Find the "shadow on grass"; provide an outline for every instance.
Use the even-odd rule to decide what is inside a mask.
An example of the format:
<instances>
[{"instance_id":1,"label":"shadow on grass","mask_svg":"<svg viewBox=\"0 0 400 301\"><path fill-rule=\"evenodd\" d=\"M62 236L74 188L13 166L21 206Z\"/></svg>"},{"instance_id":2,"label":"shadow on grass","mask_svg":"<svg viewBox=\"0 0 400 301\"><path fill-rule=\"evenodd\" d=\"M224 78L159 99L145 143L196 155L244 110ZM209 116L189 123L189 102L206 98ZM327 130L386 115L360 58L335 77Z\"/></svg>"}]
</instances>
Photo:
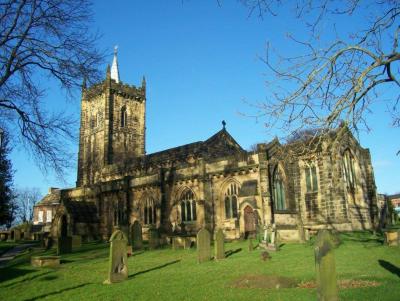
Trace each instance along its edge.
<instances>
[{"instance_id":1,"label":"shadow on grass","mask_svg":"<svg viewBox=\"0 0 400 301\"><path fill-rule=\"evenodd\" d=\"M372 231L353 231L355 232L341 233L340 234L340 239L344 241L351 241L363 243L374 243L380 245L384 244L384 239L382 235L376 234L374 235Z\"/></svg>"},{"instance_id":2,"label":"shadow on grass","mask_svg":"<svg viewBox=\"0 0 400 301\"><path fill-rule=\"evenodd\" d=\"M179 260L175 260L164 264L147 270L141 271L138 272L128 276L128 278L132 278L141 274L142 274L153 271L160 269L161 269L170 265L175 264L181 261L180 258Z\"/></svg>"},{"instance_id":3,"label":"shadow on grass","mask_svg":"<svg viewBox=\"0 0 400 301\"><path fill-rule=\"evenodd\" d=\"M132 255L130 257L138 256L139 255L145 253L145 251L135 251L137 252L133 251Z\"/></svg>"},{"instance_id":4,"label":"shadow on grass","mask_svg":"<svg viewBox=\"0 0 400 301\"><path fill-rule=\"evenodd\" d=\"M6 273L0 273L0 282L12 279L12 278L19 277L31 272L35 272L35 270L27 270L11 268L8 268L3 271ZM36 274L11 283L6 285L0 285L0 288L4 288L16 285L17 284L32 280L36 278L44 276L54 272L55 271L47 271L47 272Z\"/></svg>"},{"instance_id":5,"label":"shadow on grass","mask_svg":"<svg viewBox=\"0 0 400 301\"><path fill-rule=\"evenodd\" d=\"M66 288L56 291L45 294L40 295L29 299L24 300L26 301L32 301L48 297L48 296L52 296L64 293L64 292L72 290L86 286L91 284L93 283L86 283L78 285L72 287Z\"/></svg>"},{"instance_id":6,"label":"shadow on grass","mask_svg":"<svg viewBox=\"0 0 400 301\"><path fill-rule=\"evenodd\" d=\"M384 268L390 272L400 277L400 268L394 265L389 262L380 259L379 261L378 259L379 264Z\"/></svg>"},{"instance_id":7,"label":"shadow on grass","mask_svg":"<svg viewBox=\"0 0 400 301\"><path fill-rule=\"evenodd\" d=\"M225 256L226 258L235 254L243 250L241 249L243 248L239 248L235 250L229 250L225 252Z\"/></svg>"}]
</instances>

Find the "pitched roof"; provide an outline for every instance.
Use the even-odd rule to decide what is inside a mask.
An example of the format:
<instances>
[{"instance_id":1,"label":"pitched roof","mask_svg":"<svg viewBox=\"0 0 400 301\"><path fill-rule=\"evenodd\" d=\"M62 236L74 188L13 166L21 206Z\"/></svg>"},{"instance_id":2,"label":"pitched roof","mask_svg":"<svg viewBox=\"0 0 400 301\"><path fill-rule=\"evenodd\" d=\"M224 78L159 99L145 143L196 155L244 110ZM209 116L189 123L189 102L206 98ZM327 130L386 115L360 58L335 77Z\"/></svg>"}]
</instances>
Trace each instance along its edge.
<instances>
[{"instance_id":1,"label":"pitched roof","mask_svg":"<svg viewBox=\"0 0 400 301\"><path fill-rule=\"evenodd\" d=\"M242 148L228 132L224 127L223 129L204 141L200 141L188 144L158 152L146 155L143 161L151 163L160 162L171 160L183 160L187 158L187 156L191 155L210 158L211 157L215 158L220 157L232 155L246 152Z\"/></svg>"},{"instance_id":2,"label":"pitched roof","mask_svg":"<svg viewBox=\"0 0 400 301\"><path fill-rule=\"evenodd\" d=\"M47 206L60 203L60 192L62 192L58 189L52 191L43 197L41 201L40 201L34 206Z\"/></svg>"}]
</instances>

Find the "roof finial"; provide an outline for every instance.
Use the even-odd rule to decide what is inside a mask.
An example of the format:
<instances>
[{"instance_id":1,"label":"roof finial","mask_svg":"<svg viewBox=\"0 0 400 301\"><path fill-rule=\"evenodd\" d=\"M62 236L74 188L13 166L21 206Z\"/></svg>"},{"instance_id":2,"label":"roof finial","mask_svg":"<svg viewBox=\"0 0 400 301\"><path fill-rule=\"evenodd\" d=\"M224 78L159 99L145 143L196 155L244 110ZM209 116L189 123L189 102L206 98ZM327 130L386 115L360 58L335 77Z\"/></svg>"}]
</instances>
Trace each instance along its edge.
<instances>
[{"instance_id":1,"label":"roof finial","mask_svg":"<svg viewBox=\"0 0 400 301\"><path fill-rule=\"evenodd\" d=\"M114 55L111 70L111 79L115 80L118 84L119 82L119 76L118 63L117 59L118 45L114 46Z\"/></svg>"},{"instance_id":2,"label":"roof finial","mask_svg":"<svg viewBox=\"0 0 400 301\"><path fill-rule=\"evenodd\" d=\"M225 130L226 126L226 124L225 120L222 120L223 129Z\"/></svg>"}]
</instances>

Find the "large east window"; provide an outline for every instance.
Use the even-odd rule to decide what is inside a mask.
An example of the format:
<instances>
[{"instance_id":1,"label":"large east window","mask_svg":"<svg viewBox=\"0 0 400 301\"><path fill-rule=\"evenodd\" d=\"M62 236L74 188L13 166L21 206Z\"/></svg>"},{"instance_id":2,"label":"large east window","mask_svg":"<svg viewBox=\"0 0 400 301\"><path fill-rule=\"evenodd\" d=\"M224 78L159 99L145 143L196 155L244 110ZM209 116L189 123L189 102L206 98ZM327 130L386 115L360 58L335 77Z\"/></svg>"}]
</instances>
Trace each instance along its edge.
<instances>
[{"instance_id":1,"label":"large east window","mask_svg":"<svg viewBox=\"0 0 400 301\"><path fill-rule=\"evenodd\" d=\"M237 218L238 216L238 205L237 207L238 199L238 185L235 183L231 183L228 187L225 193L225 201L224 199L225 205L225 216L227 219L232 218Z\"/></svg>"},{"instance_id":2,"label":"large east window","mask_svg":"<svg viewBox=\"0 0 400 301\"><path fill-rule=\"evenodd\" d=\"M196 201L195 201L193 192L189 189L187 189L182 193L180 201L181 213L181 218L182 222L186 222L195 221L197 217L196 214Z\"/></svg>"}]
</instances>

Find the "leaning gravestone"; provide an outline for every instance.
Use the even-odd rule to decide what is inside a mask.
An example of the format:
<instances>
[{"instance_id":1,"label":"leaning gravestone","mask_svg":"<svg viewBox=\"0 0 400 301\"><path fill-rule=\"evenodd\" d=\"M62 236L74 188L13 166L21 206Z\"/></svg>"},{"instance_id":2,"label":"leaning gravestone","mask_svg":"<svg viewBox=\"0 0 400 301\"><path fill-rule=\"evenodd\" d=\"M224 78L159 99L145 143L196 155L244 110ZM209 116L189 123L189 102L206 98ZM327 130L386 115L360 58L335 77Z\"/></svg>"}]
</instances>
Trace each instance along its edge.
<instances>
[{"instance_id":1,"label":"leaning gravestone","mask_svg":"<svg viewBox=\"0 0 400 301\"><path fill-rule=\"evenodd\" d=\"M338 291L336 277L334 250L335 247L332 238L331 233L327 230L320 230L317 237L315 250L316 281L317 279L317 293L319 301L338 301Z\"/></svg>"},{"instance_id":2,"label":"leaning gravestone","mask_svg":"<svg viewBox=\"0 0 400 301\"><path fill-rule=\"evenodd\" d=\"M126 249L128 241L125 234L120 230L116 230L112 235L110 239L110 244L109 267L109 272L108 279L104 281L104 284L109 284L123 281L127 279L128 275L127 256Z\"/></svg>"},{"instance_id":3,"label":"leaning gravestone","mask_svg":"<svg viewBox=\"0 0 400 301\"><path fill-rule=\"evenodd\" d=\"M159 233L157 229L155 228L150 228L149 231L149 248L152 249L156 249L159 245Z\"/></svg>"},{"instance_id":4,"label":"leaning gravestone","mask_svg":"<svg viewBox=\"0 0 400 301\"><path fill-rule=\"evenodd\" d=\"M224 237L224 234L222 229L220 229L216 232L215 239L215 258L216 260L220 260L225 258Z\"/></svg>"},{"instance_id":5,"label":"leaning gravestone","mask_svg":"<svg viewBox=\"0 0 400 301\"><path fill-rule=\"evenodd\" d=\"M197 244L198 262L201 263L208 261L211 259L210 235L210 234L207 229L203 228L197 233Z\"/></svg>"},{"instance_id":6,"label":"leaning gravestone","mask_svg":"<svg viewBox=\"0 0 400 301\"><path fill-rule=\"evenodd\" d=\"M139 222L137 221L135 221L132 226L132 230L131 234L132 236L131 241L132 239L132 244L133 250L138 250L142 249L143 245L142 230L142 228Z\"/></svg>"}]
</instances>

